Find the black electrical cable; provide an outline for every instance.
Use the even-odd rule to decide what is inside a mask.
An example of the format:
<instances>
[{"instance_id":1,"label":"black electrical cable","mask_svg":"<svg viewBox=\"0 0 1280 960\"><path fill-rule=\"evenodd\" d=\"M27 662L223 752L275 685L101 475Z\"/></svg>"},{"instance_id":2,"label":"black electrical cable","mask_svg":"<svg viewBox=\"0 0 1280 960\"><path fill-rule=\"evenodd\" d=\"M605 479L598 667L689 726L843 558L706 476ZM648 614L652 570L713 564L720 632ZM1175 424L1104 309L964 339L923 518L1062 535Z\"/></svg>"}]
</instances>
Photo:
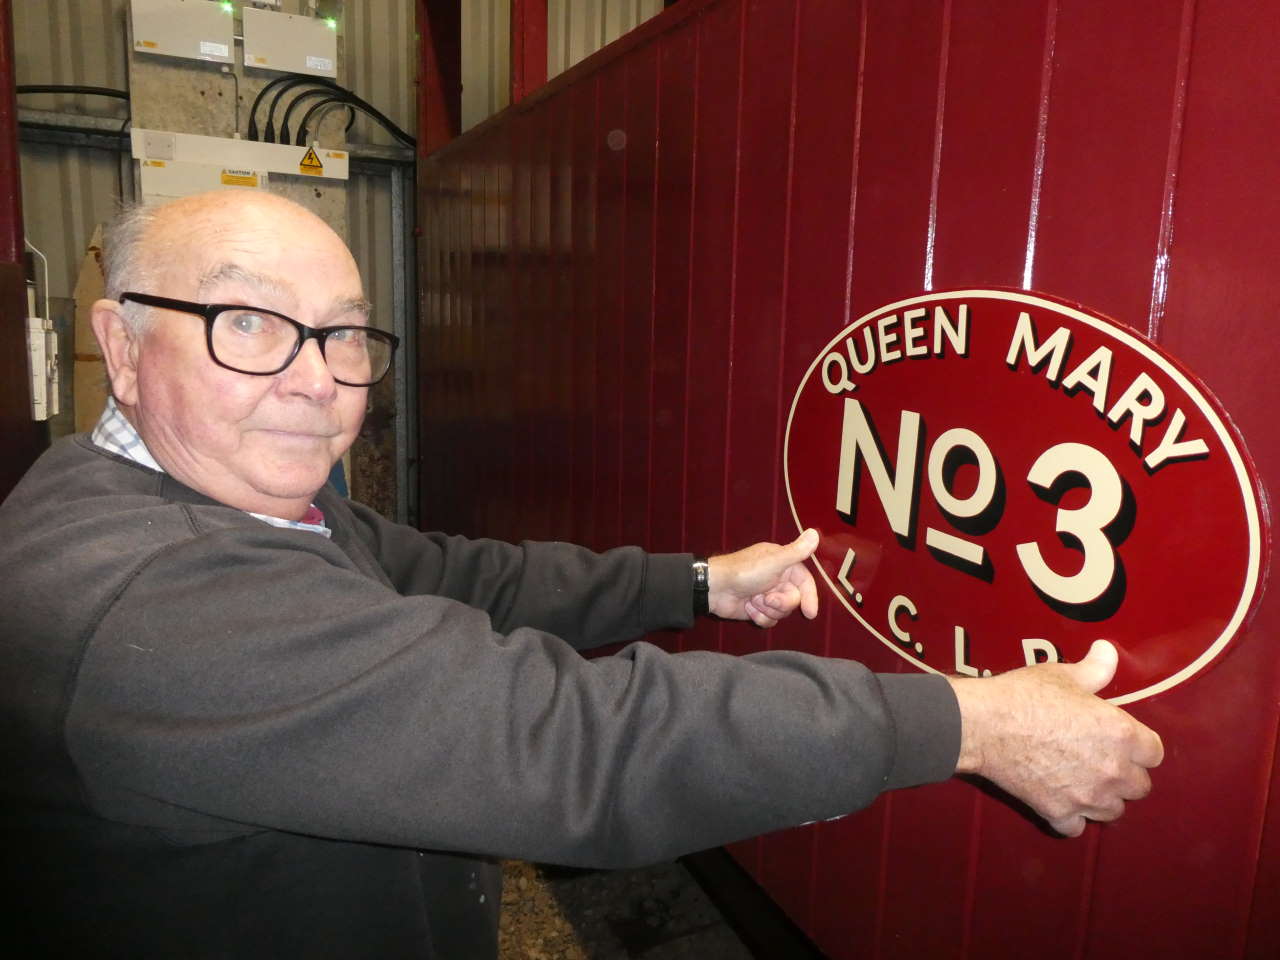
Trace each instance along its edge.
<instances>
[{"instance_id":1,"label":"black electrical cable","mask_svg":"<svg viewBox=\"0 0 1280 960\"><path fill-rule=\"evenodd\" d=\"M270 105L267 115L267 122L264 132L264 139L270 142L277 142L274 124L274 113L285 92L299 85L309 84L337 90L337 85L331 81L324 78L296 75L291 75L280 87Z\"/></svg>"},{"instance_id":2,"label":"black electrical cable","mask_svg":"<svg viewBox=\"0 0 1280 960\"><path fill-rule=\"evenodd\" d=\"M344 129L344 134L349 132L355 121L357 105L353 103L345 97L336 95L329 91L307 91L294 99L290 105L290 111L303 97L314 94L326 94L326 98L318 103L304 115L303 122L299 129L299 139L296 145L304 145L307 128L306 122L317 109L328 105L337 104L344 106L348 112L348 121ZM289 143L288 111L280 127L278 143Z\"/></svg>"},{"instance_id":3,"label":"black electrical cable","mask_svg":"<svg viewBox=\"0 0 1280 960\"><path fill-rule=\"evenodd\" d=\"M350 100L336 96L318 102L309 109L302 119L294 145L305 145L310 120L317 111L332 103L343 103L356 108L369 115L386 127L391 134L411 148L416 147L416 139L407 134L373 108L357 98Z\"/></svg>"},{"instance_id":4,"label":"black electrical cable","mask_svg":"<svg viewBox=\"0 0 1280 960\"><path fill-rule=\"evenodd\" d=\"M251 113L249 132L250 139L260 139L270 142L278 142L274 120L275 111L285 93L298 86L310 84L322 89L301 92L296 96L287 109L280 133L279 141L287 142L288 118L294 102L306 96L327 92L367 114L391 133L393 137L412 147L416 145L416 140L377 109L354 93L326 78L306 75L293 74L282 77L277 77L263 87L255 99ZM267 111L266 125L259 138L255 111L272 87L278 87ZM352 125L349 121L347 129Z\"/></svg>"},{"instance_id":5,"label":"black electrical cable","mask_svg":"<svg viewBox=\"0 0 1280 960\"><path fill-rule=\"evenodd\" d=\"M80 94L110 97L130 101L130 96L127 91L111 88L92 86L61 84L24 84L15 86L16 94Z\"/></svg>"},{"instance_id":6,"label":"black electrical cable","mask_svg":"<svg viewBox=\"0 0 1280 960\"><path fill-rule=\"evenodd\" d=\"M295 144L299 146L306 145L310 119L328 106L338 104L345 106L351 115L351 119L344 131L349 130L354 120L354 111L357 106L345 98L340 96L331 95L319 101L307 110L299 126L298 133ZM280 133L282 142L289 142L288 137L287 121L282 124ZM300 96L291 103L291 108L302 97Z\"/></svg>"},{"instance_id":7,"label":"black electrical cable","mask_svg":"<svg viewBox=\"0 0 1280 960\"><path fill-rule=\"evenodd\" d=\"M332 98L336 97L346 100L338 91L337 87L327 87L321 86L313 89L301 91L294 96L285 110L281 123L276 135L276 143L291 143L290 130L290 119L294 111L302 100L315 96L320 96Z\"/></svg>"},{"instance_id":8,"label":"black electrical cable","mask_svg":"<svg viewBox=\"0 0 1280 960\"><path fill-rule=\"evenodd\" d=\"M274 109L279 100L294 83L281 88L272 104L269 123L266 134L267 138L288 143L289 118L295 105L303 98L328 91L334 96L348 101L376 120L395 137L411 146L415 145L415 139L366 101L353 92L330 81L322 78L306 78L298 76L297 81L303 84L309 80L319 85L323 85L323 89L304 91L296 95L286 110L278 137L276 137L273 128Z\"/></svg>"},{"instance_id":9,"label":"black electrical cable","mask_svg":"<svg viewBox=\"0 0 1280 960\"><path fill-rule=\"evenodd\" d=\"M275 86L291 79L293 75L283 75L274 78L265 84L260 90L253 101L248 129L248 138L254 141L259 139L256 117L256 112L265 95Z\"/></svg>"},{"instance_id":10,"label":"black electrical cable","mask_svg":"<svg viewBox=\"0 0 1280 960\"><path fill-rule=\"evenodd\" d=\"M348 96L353 104L361 109L377 121L394 137L412 148L416 147L417 140L401 128L373 106L355 94L342 88L338 88Z\"/></svg>"}]
</instances>

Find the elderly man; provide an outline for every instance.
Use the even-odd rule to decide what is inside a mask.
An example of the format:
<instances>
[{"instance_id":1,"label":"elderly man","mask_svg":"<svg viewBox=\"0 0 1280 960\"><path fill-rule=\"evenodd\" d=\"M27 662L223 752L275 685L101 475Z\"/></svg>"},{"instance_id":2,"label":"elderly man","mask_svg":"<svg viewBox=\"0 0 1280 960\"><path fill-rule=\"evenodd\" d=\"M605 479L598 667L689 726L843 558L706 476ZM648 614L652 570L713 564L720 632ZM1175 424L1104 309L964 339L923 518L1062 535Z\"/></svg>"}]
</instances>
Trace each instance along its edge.
<instances>
[{"instance_id":1,"label":"elderly man","mask_svg":"<svg viewBox=\"0 0 1280 960\"><path fill-rule=\"evenodd\" d=\"M816 615L817 591L804 563L817 544L811 531L789 545L761 544L705 562L625 548L598 555L565 544L507 544L417 533L336 496L324 480L359 430L369 386L387 372L396 340L370 327L357 267L337 235L301 207L257 192L221 192L128 213L107 238L107 295L92 311L114 396L93 434L66 439L47 452L0 509L3 704L7 722L3 774L12 916L7 937L33 955L483 957L496 953L497 872L488 857L510 856L581 865L637 864L860 808L882 791L976 771L1027 802L1064 834L1119 815L1125 800L1144 796L1162 752L1157 735L1091 694L1109 682L1116 652L1103 643L1083 663L1029 668L984 681L870 673L856 663L776 651L737 659L704 652L670 655L644 643L592 662L574 650L691 623L697 612L769 626L797 609Z\"/></svg>"}]
</instances>

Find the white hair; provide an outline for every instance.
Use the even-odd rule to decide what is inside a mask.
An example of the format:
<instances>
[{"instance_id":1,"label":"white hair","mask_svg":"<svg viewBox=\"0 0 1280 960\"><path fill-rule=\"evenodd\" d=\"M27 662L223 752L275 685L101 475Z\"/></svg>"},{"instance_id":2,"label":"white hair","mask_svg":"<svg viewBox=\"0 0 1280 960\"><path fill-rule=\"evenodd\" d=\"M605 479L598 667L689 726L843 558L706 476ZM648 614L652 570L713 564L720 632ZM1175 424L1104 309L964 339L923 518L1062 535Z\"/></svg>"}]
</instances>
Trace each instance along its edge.
<instances>
[{"instance_id":1,"label":"white hair","mask_svg":"<svg viewBox=\"0 0 1280 960\"><path fill-rule=\"evenodd\" d=\"M151 203L125 205L105 229L103 243L103 265L106 298L117 300L126 291L147 292L152 285L154 267L148 264L143 249L144 238L157 219L157 215L163 204ZM136 334L144 333L149 325L149 309L143 305L132 302L122 304L121 314L132 332Z\"/></svg>"}]
</instances>

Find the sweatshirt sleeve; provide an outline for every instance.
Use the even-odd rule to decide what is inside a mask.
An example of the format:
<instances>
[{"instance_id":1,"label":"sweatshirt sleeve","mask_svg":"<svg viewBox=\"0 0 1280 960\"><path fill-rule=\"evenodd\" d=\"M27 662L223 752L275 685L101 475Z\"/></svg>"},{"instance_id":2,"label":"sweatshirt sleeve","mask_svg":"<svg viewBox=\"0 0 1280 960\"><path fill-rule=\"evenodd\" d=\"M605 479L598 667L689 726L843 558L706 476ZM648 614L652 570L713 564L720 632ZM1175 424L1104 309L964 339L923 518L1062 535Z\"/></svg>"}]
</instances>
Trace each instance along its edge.
<instances>
[{"instance_id":1,"label":"sweatshirt sleeve","mask_svg":"<svg viewBox=\"0 0 1280 960\"><path fill-rule=\"evenodd\" d=\"M703 652L672 654L640 642L614 656L586 662L559 638L525 625L503 634L483 611L440 596L404 596L335 561L341 552L320 538L289 540L266 528L218 532L170 547L137 572L109 607L83 655L66 727L69 749L98 813L179 836L268 828L331 838L594 866L641 864L816 819L838 817L867 804L883 790L951 775L960 739L957 707L946 680L930 676L878 677L856 663L774 651L738 658Z\"/></svg>"},{"instance_id":2,"label":"sweatshirt sleeve","mask_svg":"<svg viewBox=\"0 0 1280 960\"><path fill-rule=\"evenodd\" d=\"M691 554L649 554L637 547L621 547L600 554L568 543L527 541L517 544L423 532L387 521L359 503L348 504L358 534L396 590L405 595L433 595L451 598L487 612L495 630L504 633L525 626L552 633L579 649L635 639L654 630L689 627L693 621Z\"/></svg>"}]
</instances>

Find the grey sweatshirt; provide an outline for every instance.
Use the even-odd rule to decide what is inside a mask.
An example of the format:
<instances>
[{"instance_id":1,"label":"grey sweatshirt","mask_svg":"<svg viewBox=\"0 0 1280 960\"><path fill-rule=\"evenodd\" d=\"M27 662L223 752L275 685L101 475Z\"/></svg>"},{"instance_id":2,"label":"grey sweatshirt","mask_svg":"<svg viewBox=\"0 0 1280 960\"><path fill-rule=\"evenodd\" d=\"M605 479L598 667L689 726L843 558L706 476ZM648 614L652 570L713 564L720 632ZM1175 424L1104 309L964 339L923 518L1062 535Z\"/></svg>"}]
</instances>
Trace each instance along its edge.
<instances>
[{"instance_id":1,"label":"grey sweatshirt","mask_svg":"<svg viewBox=\"0 0 1280 960\"><path fill-rule=\"evenodd\" d=\"M777 651L736 658L705 652L674 654L637 642L613 657L585 660L576 650L691 623L690 557L623 548L599 555L564 544L510 544L418 533L324 490L317 499L334 537L276 528L75 437L48 450L0 509L0 671L5 732L1 782L14 867L27 889L18 916L35 943L94 947L93 955L484 956L491 952L497 896L493 870L477 857L514 857L589 867L639 864L858 809L885 790L949 777L959 748L959 716L946 680L924 675L876 676L856 663Z\"/></svg>"}]
</instances>

